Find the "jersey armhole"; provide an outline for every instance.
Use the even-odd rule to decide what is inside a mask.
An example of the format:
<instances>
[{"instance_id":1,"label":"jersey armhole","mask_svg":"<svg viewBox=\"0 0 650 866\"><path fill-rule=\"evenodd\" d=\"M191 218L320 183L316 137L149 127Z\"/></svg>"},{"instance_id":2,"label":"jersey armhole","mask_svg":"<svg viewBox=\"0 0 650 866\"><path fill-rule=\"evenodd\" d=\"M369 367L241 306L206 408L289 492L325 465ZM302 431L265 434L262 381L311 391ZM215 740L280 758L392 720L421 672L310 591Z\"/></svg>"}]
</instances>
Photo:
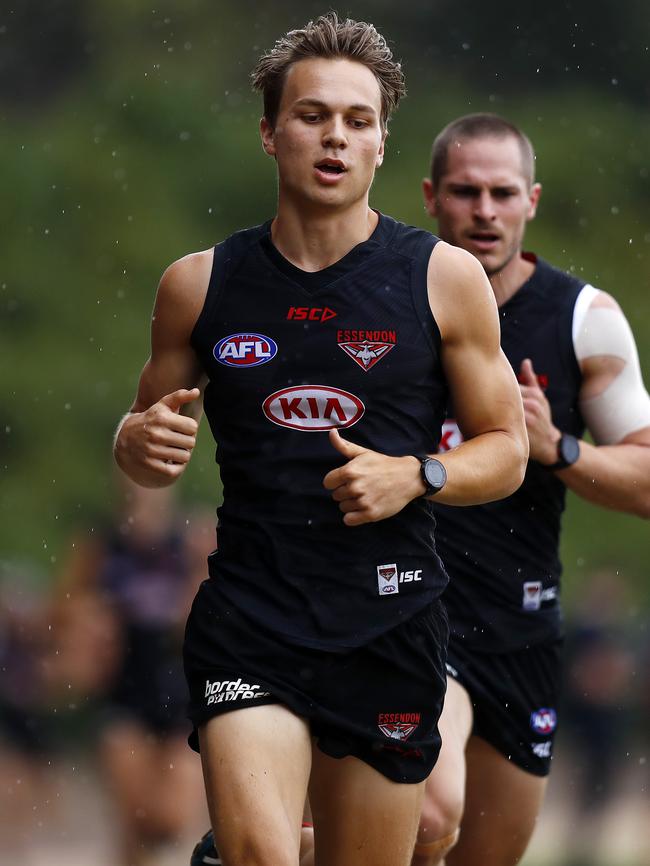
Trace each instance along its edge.
<instances>
[{"instance_id":1,"label":"jersey armhole","mask_svg":"<svg viewBox=\"0 0 650 866\"><path fill-rule=\"evenodd\" d=\"M203 306L192 330L190 338L191 345L196 349L198 337L204 322L210 320L214 314L220 302L226 280L229 259L227 255L228 240L214 246L213 253L213 260L210 278Z\"/></svg>"},{"instance_id":2,"label":"jersey armhole","mask_svg":"<svg viewBox=\"0 0 650 866\"><path fill-rule=\"evenodd\" d=\"M432 234L424 238L417 255L412 261L411 270L411 291L412 301L417 318L420 323L423 333L435 356L440 360L442 340L440 330L429 303L427 275L432 252L439 239Z\"/></svg>"}]
</instances>

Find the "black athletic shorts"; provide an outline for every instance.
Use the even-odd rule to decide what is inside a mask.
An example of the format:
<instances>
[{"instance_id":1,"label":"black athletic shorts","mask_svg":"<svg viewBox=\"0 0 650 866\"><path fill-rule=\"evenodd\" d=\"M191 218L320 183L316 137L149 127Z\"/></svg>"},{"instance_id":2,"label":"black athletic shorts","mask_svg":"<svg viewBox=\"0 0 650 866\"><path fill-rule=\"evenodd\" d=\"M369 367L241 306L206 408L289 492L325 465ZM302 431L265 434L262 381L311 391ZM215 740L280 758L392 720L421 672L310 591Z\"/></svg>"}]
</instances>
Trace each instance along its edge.
<instances>
[{"instance_id":1,"label":"black athletic shorts","mask_svg":"<svg viewBox=\"0 0 650 866\"><path fill-rule=\"evenodd\" d=\"M485 740L510 761L525 771L537 776L546 776L550 771L553 744L557 723L557 709L561 686L562 670L561 659L562 639L507 653L484 653L464 647L462 641L452 636L449 643L447 667L448 674L467 690L475 713L472 734Z\"/></svg>"},{"instance_id":2,"label":"black athletic shorts","mask_svg":"<svg viewBox=\"0 0 650 866\"><path fill-rule=\"evenodd\" d=\"M321 751L332 757L356 756L395 782L418 783L428 776L436 762L441 743L437 725L446 689L445 663L448 634L447 616L440 601L434 602L405 622L360 648L335 653L290 644L247 620L238 610L222 607L212 599L211 581L204 582L197 595L187 625L184 650L185 669L190 691L189 717L195 727L188 741L198 751L197 728L215 715L252 706L281 703L308 721Z\"/></svg>"}]
</instances>

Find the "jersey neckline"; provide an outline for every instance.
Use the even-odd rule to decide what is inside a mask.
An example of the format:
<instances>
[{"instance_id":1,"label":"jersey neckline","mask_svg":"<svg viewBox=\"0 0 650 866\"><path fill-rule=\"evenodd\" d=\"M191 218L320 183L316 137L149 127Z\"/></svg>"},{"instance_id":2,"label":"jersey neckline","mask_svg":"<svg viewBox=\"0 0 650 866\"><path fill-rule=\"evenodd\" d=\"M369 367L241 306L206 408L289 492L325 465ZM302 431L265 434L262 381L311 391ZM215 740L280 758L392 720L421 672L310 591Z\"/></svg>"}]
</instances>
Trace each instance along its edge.
<instances>
[{"instance_id":1,"label":"jersey neckline","mask_svg":"<svg viewBox=\"0 0 650 866\"><path fill-rule=\"evenodd\" d=\"M271 235L271 225L274 220L268 220L264 225L258 244L263 254L279 272L298 285L308 294L313 295L337 282L343 276L350 273L371 255L387 238L392 220L377 210L378 222L370 236L365 240L355 246L339 260L324 268L313 272L305 271L286 259L273 243Z\"/></svg>"}]
</instances>

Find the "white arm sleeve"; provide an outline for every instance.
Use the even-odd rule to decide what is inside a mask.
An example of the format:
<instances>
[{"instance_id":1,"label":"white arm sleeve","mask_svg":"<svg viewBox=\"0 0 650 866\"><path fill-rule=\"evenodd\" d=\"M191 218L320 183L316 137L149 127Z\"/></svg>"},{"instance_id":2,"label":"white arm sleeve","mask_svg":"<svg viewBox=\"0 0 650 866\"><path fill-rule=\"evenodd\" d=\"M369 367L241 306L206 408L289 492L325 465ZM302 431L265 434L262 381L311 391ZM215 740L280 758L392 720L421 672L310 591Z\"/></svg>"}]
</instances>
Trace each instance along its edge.
<instances>
[{"instance_id":1,"label":"white arm sleeve","mask_svg":"<svg viewBox=\"0 0 650 866\"><path fill-rule=\"evenodd\" d=\"M593 302L599 293L593 286L585 285L575 303L572 332L575 354L579 363L587 358L597 356L613 356L624 363L618 374L601 393L580 400L580 409L586 424L596 443L601 445L616 444L629 434L650 425L650 398L644 386L635 341L630 327L621 309L608 306L594 306Z\"/></svg>"}]
</instances>

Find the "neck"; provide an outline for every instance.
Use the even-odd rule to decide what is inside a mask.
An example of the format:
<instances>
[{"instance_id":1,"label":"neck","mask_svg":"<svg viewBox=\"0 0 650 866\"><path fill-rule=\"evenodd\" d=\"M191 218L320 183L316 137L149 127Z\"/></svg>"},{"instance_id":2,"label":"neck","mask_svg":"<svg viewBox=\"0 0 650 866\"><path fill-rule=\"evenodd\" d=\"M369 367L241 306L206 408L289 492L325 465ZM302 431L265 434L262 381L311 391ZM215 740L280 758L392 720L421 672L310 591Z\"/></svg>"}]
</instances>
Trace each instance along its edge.
<instances>
[{"instance_id":1,"label":"neck","mask_svg":"<svg viewBox=\"0 0 650 866\"><path fill-rule=\"evenodd\" d=\"M321 208L306 209L303 203L299 209L292 204L279 202L278 213L271 226L271 235L274 245L287 260L303 270L310 272L321 270L340 260L352 249L369 238L378 223L378 215L369 208L367 197L343 211L328 210Z\"/></svg>"},{"instance_id":2,"label":"neck","mask_svg":"<svg viewBox=\"0 0 650 866\"><path fill-rule=\"evenodd\" d=\"M522 286L531 276L535 269L535 264L523 258L519 250L516 255L500 270L489 275L489 280L499 307L506 303Z\"/></svg>"}]
</instances>

